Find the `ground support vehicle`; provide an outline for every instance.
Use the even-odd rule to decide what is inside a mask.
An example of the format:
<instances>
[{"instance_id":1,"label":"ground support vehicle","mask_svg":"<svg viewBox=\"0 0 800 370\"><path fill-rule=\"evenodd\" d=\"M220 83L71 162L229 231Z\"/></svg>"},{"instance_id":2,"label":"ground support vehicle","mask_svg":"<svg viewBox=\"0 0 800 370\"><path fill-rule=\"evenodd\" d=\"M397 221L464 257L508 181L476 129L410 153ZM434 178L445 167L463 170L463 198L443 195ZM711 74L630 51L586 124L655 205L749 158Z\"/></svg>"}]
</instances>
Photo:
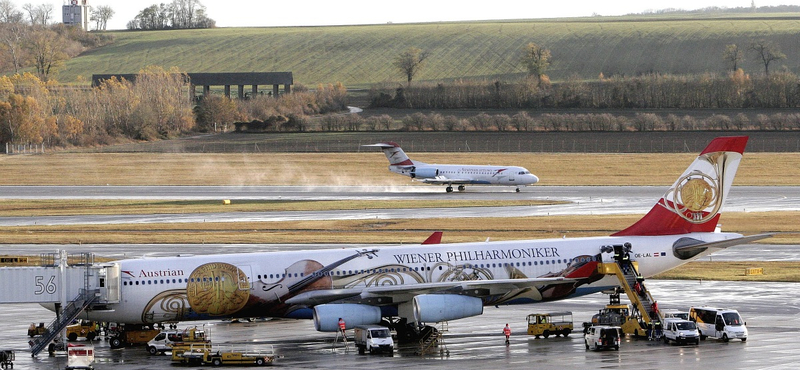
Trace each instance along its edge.
<instances>
[{"instance_id":1,"label":"ground support vehicle","mask_svg":"<svg viewBox=\"0 0 800 370\"><path fill-rule=\"evenodd\" d=\"M171 362L179 364L189 364L198 365L202 364L202 359L206 352L212 351L212 343L194 343L187 345L181 344L173 346L172 351Z\"/></svg>"},{"instance_id":2,"label":"ground support vehicle","mask_svg":"<svg viewBox=\"0 0 800 370\"><path fill-rule=\"evenodd\" d=\"M186 351L181 354L178 362L187 364L220 366L225 365L258 365L256 366L270 365L275 361L275 355L272 346L242 349L232 349L222 348L212 349L210 345L202 344L193 344ZM173 351L173 362L176 362L176 358Z\"/></svg>"},{"instance_id":3,"label":"ground support vehicle","mask_svg":"<svg viewBox=\"0 0 800 370\"><path fill-rule=\"evenodd\" d=\"M691 307L690 312L690 320L696 323L701 341L709 337L721 339L726 342L732 339L739 339L743 342L747 340L748 334L746 324L737 311L733 309L729 309L709 307Z\"/></svg>"},{"instance_id":4,"label":"ground support vehicle","mask_svg":"<svg viewBox=\"0 0 800 370\"><path fill-rule=\"evenodd\" d=\"M621 337L621 328L617 326L589 326L584 335L585 348L594 350L606 349L613 348L614 350L618 350L621 342L620 335Z\"/></svg>"},{"instance_id":5,"label":"ground support vehicle","mask_svg":"<svg viewBox=\"0 0 800 370\"><path fill-rule=\"evenodd\" d=\"M166 330L159 333L154 338L147 342L147 350L151 355L162 354L167 351L172 350L173 346L181 344L187 345L194 343L201 343L210 342L207 337L206 330L195 327L182 330Z\"/></svg>"},{"instance_id":6,"label":"ground support vehicle","mask_svg":"<svg viewBox=\"0 0 800 370\"><path fill-rule=\"evenodd\" d=\"M393 354L394 344L389 328L378 325L359 325L354 328L354 341L359 354L372 353L384 353Z\"/></svg>"},{"instance_id":7,"label":"ground support vehicle","mask_svg":"<svg viewBox=\"0 0 800 370\"><path fill-rule=\"evenodd\" d=\"M542 336L547 339L551 334L557 336L562 335L565 337L569 335L573 329L573 319L572 312L567 311L565 312L539 313L527 315L528 329L528 335L534 335L536 339Z\"/></svg>"},{"instance_id":8,"label":"ground support vehicle","mask_svg":"<svg viewBox=\"0 0 800 370\"><path fill-rule=\"evenodd\" d=\"M96 322L92 321L79 321L78 323L71 325L67 326L66 331L66 336L69 341L75 341L79 338L85 338L90 341L97 337L99 334L99 326Z\"/></svg>"},{"instance_id":9,"label":"ground support vehicle","mask_svg":"<svg viewBox=\"0 0 800 370\"><path fill-rule=\"evenodd\" d=\"M74 344L68 344L68 365L66 366L66 370L88 369L92 370L95 359L94 349L92 345Z\"/></svg>"},{"instance_id":10,"label":"ground support vehicle","mask_svg":"<svg viewBox=\"0 0 800 370\"><path fill-rule=\"evenodd\" d=\"M127 325L123 327L117 326L113 326L109 328L109 344L112 349L117 349L127 346L147 343L160 333L160 330L140 325Z\"/></svg>"},{"instance_id":11,"label":"ground support vehicle","mask_svg":"<svg viewBox=\"0 0 800 370\"><path fill-rule=\"evenodd\" d=\"M0 350L0 366L4 369L13 369L13 362L15 359L15 354L13 350Z\"/></svg>"},{"instance_id":12,"label":"ground support vehicle","mask_svg":"<svg viewBox=\"0 0 800 370\"><path fill-rule=\"evenodd\" d=\"M684 319L669 318L664 320L663 331L663 336L662 336L664 343L669 344L670 341L680 344L692 343L699 344L700 338L699 332L695 323Z\"/></svg>"},{"instance_id":13,"label":"ground support vehicle","mask_svg":"<svg viewBox=\"0 0 800 370\"><path fill-rule=\"evenodd\" d=\"M47 328L45 327L45 323L42 322L37 325L33 323L30 325L27 332L29 337L40 336L44 335L47 331Z\"/></svg>"}]
</instances>

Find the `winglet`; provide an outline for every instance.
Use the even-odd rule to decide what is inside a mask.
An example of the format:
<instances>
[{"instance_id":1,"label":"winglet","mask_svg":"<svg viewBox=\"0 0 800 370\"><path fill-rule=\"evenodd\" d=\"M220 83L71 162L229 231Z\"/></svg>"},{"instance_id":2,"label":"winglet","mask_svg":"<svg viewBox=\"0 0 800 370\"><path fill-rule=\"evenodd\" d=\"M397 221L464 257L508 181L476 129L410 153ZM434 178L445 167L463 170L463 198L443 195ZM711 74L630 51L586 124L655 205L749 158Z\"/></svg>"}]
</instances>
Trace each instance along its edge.
<instances>
[{"instance_id":1,"label":"winglet","mask_svg":"<svg viewBox=\"0 0 800 370\"><path fill-rule=\"evenodd\" d=\"M695 232L714 232L720 216L720 211L729 191L749 137L741 136L738 137L720 137L713 140L678 179L667 192L644 217L626 229L611 235L616 236L649 235L674 235Z\"/></svg>"},{"instance_id":2,"label":"winglet","mask_svg":"<svg viewBox=\"0 0 800 370\"><path fill-rule=\"evenodd\" d=\"M420 244L440 244L443 233L442 231L437 231L433 233L423 242Z\"/></svg>"}]
</instances>

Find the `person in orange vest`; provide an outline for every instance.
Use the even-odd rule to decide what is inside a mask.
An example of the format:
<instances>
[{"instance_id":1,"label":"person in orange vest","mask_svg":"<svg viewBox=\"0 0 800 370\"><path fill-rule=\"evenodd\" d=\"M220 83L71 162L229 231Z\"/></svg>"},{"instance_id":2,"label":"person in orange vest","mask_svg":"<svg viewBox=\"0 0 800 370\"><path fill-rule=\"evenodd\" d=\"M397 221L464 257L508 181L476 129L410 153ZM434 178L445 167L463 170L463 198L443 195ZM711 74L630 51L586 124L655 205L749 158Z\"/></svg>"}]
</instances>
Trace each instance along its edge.
<instances>
[{"instance_id":1,"label":"person in orange vest","mask_svg":"<svg viewBox=\"0 0 800 370\"><path fill-rule=\"evenodd\" d=\"M510 342L511 329L510 328L508 324L509 323L507 323L504 328L503 331L504 334L506 339L506 344L509 344Z\"/></svg>"},{"instance_id":2,"label":"person in orange vest","mask_svg":"<svg viewBox=\"0 0 800 370\"><path fill-rule=\"evenodd\" d=\"M341 318L339 318L338 322L339 328L343 336L345 335L345 330L346 326L345 321Z\"/></svg>"}]
</instances>

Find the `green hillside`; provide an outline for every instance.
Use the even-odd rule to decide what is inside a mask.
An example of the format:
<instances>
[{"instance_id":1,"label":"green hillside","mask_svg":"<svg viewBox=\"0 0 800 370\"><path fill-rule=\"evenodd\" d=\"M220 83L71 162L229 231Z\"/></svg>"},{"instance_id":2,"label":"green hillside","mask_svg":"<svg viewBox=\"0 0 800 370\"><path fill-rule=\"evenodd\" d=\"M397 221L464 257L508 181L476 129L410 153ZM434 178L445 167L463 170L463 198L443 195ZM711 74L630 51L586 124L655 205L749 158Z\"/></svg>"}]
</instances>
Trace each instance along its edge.
<instances>
[{"instance_id":1,"label":"green hillside","mask_svg":"<svg viewBox=\"0 0 800 370\"><path fill-rule=\"evenodd\" d=\"M735 43L745 50L753 40L764 38L776 43L787 58L769 65L772 72L786 68L796 73L800 70L800 49L797 38L800 33L800 14L783 13L774 15L728 16L715 18L647 17L601 17L548 20L502 21L324 27L256 28L224 28L204 30L113 32L115 43L86 53L67 62L56 78L62 82L86 81L95 73L134 73L146 65L176 66L187 72L292 71L296 82L312 87L316 84L342 82L349 88L366 87L380 82L399 83L405 79L391 64L393 58L409 47L417 47L430 52L430 58L415 80L490 79L508 79L523 76L525 72L518 62L522 48L529 42L535 42L551 49L554 64L548 74L556 81L572 77L594 79L601 73L630 75L649 72L678 73L720 72L726 69L722 54L726 44ZM748 51L741 66L749 73L763 73L763 67Z\"/></svg>"}]
</instances>

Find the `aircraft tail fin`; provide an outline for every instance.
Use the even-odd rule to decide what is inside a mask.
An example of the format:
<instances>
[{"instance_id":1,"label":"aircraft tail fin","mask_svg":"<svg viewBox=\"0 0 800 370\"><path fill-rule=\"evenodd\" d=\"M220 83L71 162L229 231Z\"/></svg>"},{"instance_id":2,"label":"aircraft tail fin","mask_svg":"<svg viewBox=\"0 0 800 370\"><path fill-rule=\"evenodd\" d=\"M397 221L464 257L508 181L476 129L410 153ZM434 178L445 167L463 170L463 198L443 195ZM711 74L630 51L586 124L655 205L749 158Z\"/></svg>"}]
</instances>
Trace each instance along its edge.
<instances>
[{"instance_id":1,"label":"aircraft tail fin","mask_svg":"<svg viewBox=\"0 0 800 370\"><path fill-rule=\"evenodd\" d=\"M667 192L644 217L629 227L612 235L615 236L652 235L672 235L696 232L714 232L720 216L720 210L727 196L748 140L747 135L738 137L720 137L713 140L678 179Z\"/></svg>"},{"instance_id":2,"label":"aircraft tail fin","mask_svg":"<svg viewBox=\"0 0 800 370\"><path fill-rule=\"evenodd\" d=\"M378 144L362 145L368 147L378 147L382 149L385 155L389 161L391 166L411 166L416 165L422 163L413 161L406 155L402 149L397 143L389 141L390 142L376 143Z\"/></svg>"}]
</instances>

